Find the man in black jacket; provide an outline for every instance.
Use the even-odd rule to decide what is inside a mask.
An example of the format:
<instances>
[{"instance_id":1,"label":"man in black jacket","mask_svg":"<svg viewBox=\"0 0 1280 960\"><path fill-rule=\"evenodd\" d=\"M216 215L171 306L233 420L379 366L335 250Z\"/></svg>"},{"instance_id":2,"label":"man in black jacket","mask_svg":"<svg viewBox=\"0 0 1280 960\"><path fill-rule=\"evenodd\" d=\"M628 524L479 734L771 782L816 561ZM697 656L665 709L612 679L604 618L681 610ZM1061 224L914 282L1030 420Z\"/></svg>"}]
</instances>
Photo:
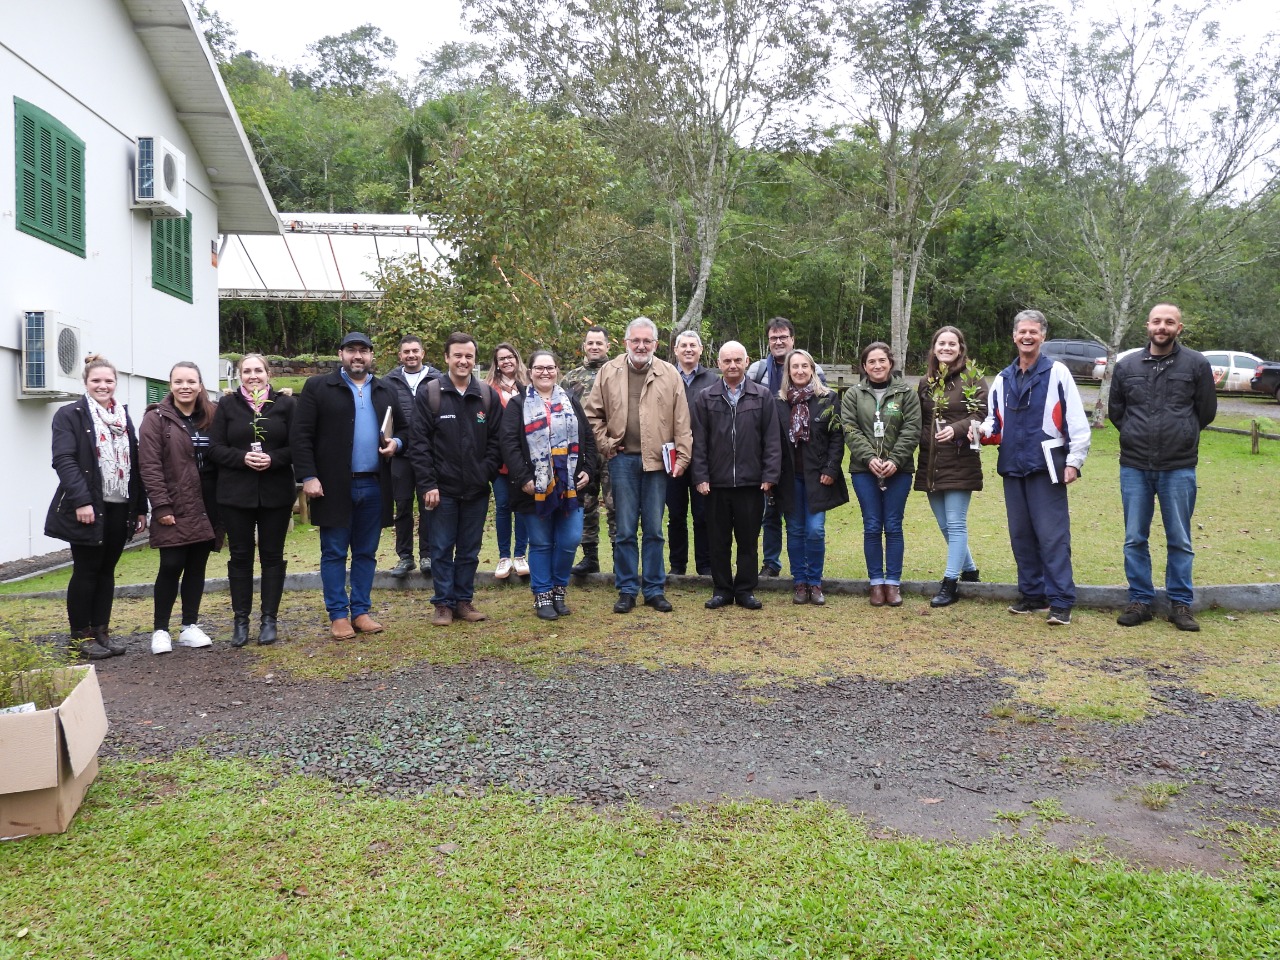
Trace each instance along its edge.
<instances>
[{"instance_id":1,"label":"man in black jacket","mask_svg":"<svg viewBox=\"0 0 1280 960\"><path fill-rule=\"evenodd\" d=\"M372 374L372 343L364 333L354 332L345 335L339 349L340 370L307 379L296 407L290 439L295 474L310 502L311 519L320 528L322 589L334 639L347 640L360 633L380 633L384 628L370 616L371 592L381 528L393 524L390 458L402 452L407 423L390 387ZM383 438L380 431L389 410L391 414L391 435ZM350 596L347 592L347 553L351 556Z\"/></svg>"},{"instance_id":2,"label":"man in black jacket","mask_svg":"<svg viewBox=\"0 0 1280 960\"><path fill-rule=\"evenodd\" d=\"M707 498L707 521L714 595L704 604L709 609L718 609L734 602L749 609L760 609L762 603L753 595L759 576L756 565L765 498L773 495L782 474L782 445L776 403L766 388L746 378L747 356L744 345L731 340L723 345L718 356L722 379L703 390L691 405L693 444L692 474L696 491ZM738 552L736 577L732 565L732 544L736 538Z\"/></svg>"},{"instance_id":3,"label":"man in black jacket","mask_svg":"<svg viewBox=\"0 0 1280 960\"><path fill-rule=\"evenodd\" d=\"M387 572L392 576L403 577L413 570L413 536L416 484L411 458L406 456L392 459L392 477L395 513L394 522L398 563ZM413 333L400 338L398 349L399 365L386 375L385 380L393 389L411 430L415 398L418 389L432 379L443 376L442 372L425 361L425 352L422 339ZM431 576L430 549L430 512L419 511L419 547L420 569L425 576Z\"/></svg>"},{"instance_id":4,"label":"man in black jacket","mask_svg":"<svg viewBox=\"0 0 1280 960\"><path fill-rule=\"evenodd\" d=\"M691 472L687 471L678 477L667 476L667 492L669 573L679 575L686 574L689 557L688 518L692 514L695 570L700 575L710 574L710 557L705 514L706 498L694 492ZM698 394L719 380L715 371L700 364L704 346L697 331L690 330L681 333L676 339L674 350L677 370L683 380L688 403L691 410Z\"/></svg>"},{"instance_id":5,"label":"man in black jacket","mask_svg":"<svg viewBox=\"0 0 1280 960\"><path fill-rule=\"evenodd\" d=\"M427 383L416 395L410 450L418 490L424 508L432 512L432 569L435 588L433 625L445 626L458 619L473 623L487 618L473 606L474 586L491 483L503 463L498 434L503 409L495 390L472 375L477 355L476 341L468 334L455 332L445 341L444 356L448 375Z\"/></svg>"},{"instance_id":6,"label":"man in black jacket","mask_svg":"<svg viewBox=\"0 0 1280 960\"><path fill-rule=\"evenodd\" d=\"M1200 431L1215 419L1217 406L1213 370L1203 355L1177 343L1183 327L1179 307L1164 302L1153 307L1147 320L1148 346L1119 362L1114 372L1108 411L1109 418L1120 432L1120 482L1125 525L1124 561L1130 602L1116 623L1128 627L1151 620L1154 595L1148 537L1157 497L1167 541L1166 592L1171 608L1169 619L1180 631L1199 631L1199 625L1191 615L1193 551L1189 532L1197 494L1196 469Z\"/></svg>"}]
</instances>

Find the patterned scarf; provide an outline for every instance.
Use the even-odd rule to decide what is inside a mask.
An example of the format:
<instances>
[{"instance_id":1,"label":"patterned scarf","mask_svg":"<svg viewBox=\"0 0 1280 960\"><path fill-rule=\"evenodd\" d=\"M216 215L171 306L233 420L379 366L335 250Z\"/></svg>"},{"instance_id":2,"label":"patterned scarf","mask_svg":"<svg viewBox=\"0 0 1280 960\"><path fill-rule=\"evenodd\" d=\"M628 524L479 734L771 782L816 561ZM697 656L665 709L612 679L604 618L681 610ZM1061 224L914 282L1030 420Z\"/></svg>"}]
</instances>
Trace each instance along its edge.
<instances>
[{"instance_id":1,"label":"patterned scarf","mask_svg":"<svg viewBox=\"0 0 1280 960\"><path fill-rule=\"evenodd\" d=\"M575 482L579 453L578 420L567 393L558 385L554 386L551 398L547 402L532 385L526 387L522 411L525 435L534 476L535 514L542 517L552 516L558 511L567 512L579 508Z\"/></svg>"},{"instance_id":2,"label":"patterned scarf","mask_svg":"<svg viewBox=\"0 0 1280 960\"><path fill-rule=\"evenodd\" d=\"M111 502L127 502L129 498L129 483L131 471L131 454L124 406L112 400L110 409L103 406L86 393L94 425L97 454L103 485L104 498Z\"/></svg>"},{"instance_id":3,"label":"patterned scarf","mask_svg":"<svg viewBox=\"0 0 1280 960\"><path fill-rule=\"evenodd\" d=\"M811 382L802 387L789 386L786 399L791 408L791 415L788 430L788 436L792 445L810 440L810 413L808 402L815 394L814 387Z\"/></svg>"}]
</instances>

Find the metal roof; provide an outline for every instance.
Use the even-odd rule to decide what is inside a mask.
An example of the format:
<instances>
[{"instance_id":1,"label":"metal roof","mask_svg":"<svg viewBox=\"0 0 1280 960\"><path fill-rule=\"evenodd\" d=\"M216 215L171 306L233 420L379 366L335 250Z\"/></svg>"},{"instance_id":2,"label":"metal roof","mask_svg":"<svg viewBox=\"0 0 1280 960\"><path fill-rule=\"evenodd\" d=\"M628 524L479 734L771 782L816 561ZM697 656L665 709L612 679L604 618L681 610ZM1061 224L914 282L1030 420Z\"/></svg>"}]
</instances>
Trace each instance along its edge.
<instances>
[{"instance_id":1,"label":"metal roof","mask_svg":"<svg viewBox=\"0 0 1280 960\"><path fill-rule=\"evenodd\" d=\"M139 38L153 62L172 103L206 170L217 196L219 233L279 234L282 226L244 131L200 27L184 0L121 0Z\"/></svg>"}]
</instances>

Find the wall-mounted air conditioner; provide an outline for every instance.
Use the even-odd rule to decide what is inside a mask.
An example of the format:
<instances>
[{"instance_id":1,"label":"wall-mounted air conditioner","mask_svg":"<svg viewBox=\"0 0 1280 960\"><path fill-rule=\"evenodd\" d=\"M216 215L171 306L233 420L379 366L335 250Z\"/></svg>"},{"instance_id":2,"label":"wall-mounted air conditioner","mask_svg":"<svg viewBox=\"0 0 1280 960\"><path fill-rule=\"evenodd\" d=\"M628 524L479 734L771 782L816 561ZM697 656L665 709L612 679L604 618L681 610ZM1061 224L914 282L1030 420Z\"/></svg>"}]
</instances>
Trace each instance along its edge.
<instances>
[{"instance_id":1,"label":"wall-mounted air conditioner","mask_svg":"<svg viewBox=\"0 0 1280 960\"><path fill-rule=\"evenodd\" d=\"M28 311L23 314L21 336L21 366L18 395L20 399L57 399L83 394L83 332L80 325L52 311Z\"/></svg>"},{"instance_id":2,"label":"wall-mounted air conditioner","mask_svg":"<svg viewBox=\"0 0 1280 960\"><path fill-rule=\"evenodd\" d=\"M152 136L142 136L137 139L134 185L134 207L149 209L154 217L186 217L186 197L185 156L164 138Z\"/></svg>"}]
</instances>

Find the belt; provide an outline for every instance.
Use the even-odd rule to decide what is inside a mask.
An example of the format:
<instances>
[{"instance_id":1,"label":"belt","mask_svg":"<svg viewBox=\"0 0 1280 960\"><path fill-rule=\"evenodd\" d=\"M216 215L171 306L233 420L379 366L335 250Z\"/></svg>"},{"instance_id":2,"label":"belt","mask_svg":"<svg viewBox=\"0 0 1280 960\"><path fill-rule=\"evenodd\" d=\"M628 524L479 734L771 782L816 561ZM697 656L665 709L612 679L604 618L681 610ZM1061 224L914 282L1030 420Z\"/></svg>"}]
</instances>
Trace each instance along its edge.
<instances>
[{"instance_id":1,"label":"belt","mask_svg":"<svg viewBox=\"0 0 1280 960\"><path fill-rule=\"evenodd\" d=\"M380 476L379 472L352 472L352 478L377 478Z\"/></svg>"}]
</instances>

